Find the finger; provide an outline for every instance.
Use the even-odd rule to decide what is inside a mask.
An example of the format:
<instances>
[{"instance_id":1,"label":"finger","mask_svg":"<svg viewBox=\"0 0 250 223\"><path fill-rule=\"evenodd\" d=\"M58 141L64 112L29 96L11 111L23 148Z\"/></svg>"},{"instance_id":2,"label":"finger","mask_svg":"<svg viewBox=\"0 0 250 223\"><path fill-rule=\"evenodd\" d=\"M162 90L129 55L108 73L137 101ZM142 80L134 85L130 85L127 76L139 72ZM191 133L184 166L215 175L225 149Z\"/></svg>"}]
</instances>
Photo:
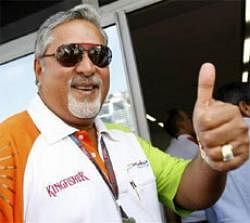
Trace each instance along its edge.
<instances>
[{"instance_id":1,"label":"finger","mask_svg":"<svg viewBox=\"0 0 250 223\"><path fill-rule=\"evenodd\" d=\"M206 159L205 160L209 165L212 168L216 170L222 171L226 171L234 169L238 167L246 161L249 157L249 143L248 145L249 140L247 136L244 141L243 139L240 144L239 141L232 141L226 144L231 144L232 146L232 150L234 157L232 160L224 161L223 162L222 146L219 146L211 148L203 148L203 152L204 151L206 155L205 154Z\"/></svg>"},{"instance_id":2,"label":"finger","mask_svg":"<svg viewBox=\"0 0 250 223\"><path fill-rule=\"evenodd\" d=\"M220 161L221 161L226 162L224 161L223 161L222 146L217 146L217 147L206 149L206 154L209 158L210 160L219 162ZM230 143L232 146L232 150L234 157L239 156L244 153L244 146L239 145L237 142L230 142Z\"/></svg>"},{"instance_id":3,"label":"finger","mask_svg":"<svg viewBox=\"0 0 250 223\"><path fill-rule=\"evenodd\" d=\"M228 124L229 134L232 127L233 129L235 123L237 127L237 122L244 123L240 114L240 112L238 106L233 105L229 104L225 104L220 102L214 101L213 104L213 109L207 110L206 111L206 117L200 119L200 124L199 122L200 127L200 131L209 130L214 129L221 126L221 125ZM233 125L231 122L235 122L234 123Z\"/></svg>"},{"instance_id":4,"label":"finger","mask_svg":"<svg viewBox=\"0 0 250 223\"><path fill-rule=\"evenodd\" d=\"M236 140L242 142L242 141L248 143L244 140L248 139L247 137L243 137L248 131L247 125L243 122L240 121L242 120L235 119L229 123L219 126L217 128L206 131L206 133L201 135L200 133L200 140L202 140L204 148L205 147L213 147L217 146ZM231 127L236 125L239 124L240 126L238 129Z\"/></svg>"},{"instance_id":5,"label":"finger","mask_svg":"<svg viewBox=\"0 0 250 223\"><path fill-rule=\"evenodd\" d=\"M215 80L215 66L210 63L206 63L202 65L202 66L199 73L198 90L197 103L199 104L203 104L208 105L211 101L213 96L213 92Z\"/></svg>"},{"instance_id":6,"label":"finger","mask_svg":"<svg viewBox=\"0 0 250 223\"><path fill-rule=\"evenodd\" d=\"M210 160L208 161L211 168L212 168L216 170L221 172L225 172L236 169L237 168L245 162L245 160L240 156L238 156L236 157L230 161L227 162L223 161L216 161Z\"/></svg>"}]
</instances>

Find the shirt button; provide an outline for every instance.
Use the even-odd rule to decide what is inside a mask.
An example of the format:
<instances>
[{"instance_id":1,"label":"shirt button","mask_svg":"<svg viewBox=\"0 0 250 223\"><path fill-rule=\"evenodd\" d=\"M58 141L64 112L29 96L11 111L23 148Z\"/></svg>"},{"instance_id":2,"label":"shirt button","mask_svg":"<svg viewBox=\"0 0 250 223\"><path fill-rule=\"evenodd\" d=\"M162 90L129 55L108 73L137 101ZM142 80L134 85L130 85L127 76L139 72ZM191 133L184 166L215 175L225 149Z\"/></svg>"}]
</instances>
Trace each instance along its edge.
<instances>
[{"instance_id":1,"label":"shirt button","mask_svg":"<svg viewBox=\"0 0 250 223\"><path fill-rule=\"evenodd\" d=\"M82 141L84 138L84 136L82 135L78 135L78 139Z\"/></svg>"}]
</instances>

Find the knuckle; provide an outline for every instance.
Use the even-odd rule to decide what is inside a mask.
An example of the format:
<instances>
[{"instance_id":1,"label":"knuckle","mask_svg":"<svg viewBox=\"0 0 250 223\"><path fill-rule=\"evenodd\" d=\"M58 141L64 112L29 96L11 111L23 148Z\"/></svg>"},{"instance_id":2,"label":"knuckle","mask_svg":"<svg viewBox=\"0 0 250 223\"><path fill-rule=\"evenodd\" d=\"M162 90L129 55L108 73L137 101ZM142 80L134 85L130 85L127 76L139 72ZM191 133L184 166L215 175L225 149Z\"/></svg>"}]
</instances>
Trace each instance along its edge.
<instances>
[{"instance_id":1,"label":"knuckle","mask_svg":"<svg viewBox=\"0 0 250 223\"><path fill-rule=\"evenodd\" d=\"M209 126L210 122L211 124L212 118L210 114L206 114L208 115L204 116L202 122L204 126Z\"/></svg>"},{"instance_id":2,"label":"knuckle","mask_svg":"<svg viewBox=\"0 0 250 223\"><path fill-rule=\"evenodd\" d=\"M237 116L241 117L241 114L238 106L236 105L231 104L229 103L225 103L227 107L227 109L231 111L232 115L239 115Z\"/></svg>"},{"instance_id":3,"label":"knuckle","mask_svg":"<svg viewBox=\"0 0 250 223\"><path fill-rule=\"evenodd\" d=\"M246 122L244 122L242 118L238 121L239 125L239 129L243 132L248 132L249 128Z\"/></svg>"},{"instance_id":4,"label":"knuckle","mask_svg":"<svg viewBox=\"0 0 250 223\"><path fill-rule=\"evenodd\" d=\"M245 138L244 142L243 142L246 147L246 150L249 151L249 146L250 140L249 142L249 137L245 137Z\"/></svg>"},{"instance_id":5,"label":"knuckle","mask_svg":"<svg viewBox=\"0 0 250 223\"><path fill-rule=\"evenodd\" d=\"M242 131L244 131L244 132L248 137L249 127L249 126L245 123L243 123L242 127Z\"/></svg>"},{"instance_id":6,"label":"knuckle","mask_svg":"<svg viewBox=\"0 0 250 223\"><path fill-rule=\"evenodd\" d=\"M245 162L249 159L249 157L248 153L243 156L242 157L242 161Z\"/></svg>"},{"instance_id":7,"label":"knuckle","mask_svg":"<svg viewBox=\"0 0 250 223\"><path fill-rule=\"evenodd\" d=\"M236 118L233 123L234 123L234 129L237 129L238 135L237 133L238 137L239 137L243 138L245 138L243 137L248 138L248 134L249 128L247 124L242 118L243 117L238 117L240 118Z\"/></svg>"},{"instance_id":8,"label":"knuckle","mask_svg":"<svg viewBox=\"0 0 250 223\"><path fill-rule=\"evenodd\" d=\"M200 121L199 119L200 126L203 128L201 129L206 129L209 124L211 123L212 119L211 115L208 111L207 113L202 115L201 117L200 115Z\"/></svg>"},{"instance_id":9,"label":"knuckle","mask_svg":"<svg viewBox=\"0 0 250 223\"><path fill-rule=\"evenodd\" d=\"M248 146L244 146L239 155L239 158L242 159L243 162L247 161L249 158L249 146L247 145Z\"/></svg>"},{"instance_id":10,"label":"knuckle","mask_svg":"<svg viewBox=\"0 0 250 223\"><path fill-rule=\"evenodd\" d=\"M212 160L214 160L218 159L217 156L217 154L215 150L213 149L207 149L206 153L208 157Z\"/></svg>"},{"instance_id":11,"label":"knuckle","mask_svg":"<svg viewBox=\"0 0 250 223\"><path fill-rule=\"evenodd\" d=\"M240 114L240 111L238 105L236 105L230 104L232 111L236 113Z\"/></svg>"},{"instance_id":12,"label":"knuckle","mask_svg":"<svg viewBox=\"0 0 250 223\"><path fill-rule=\"evenodd\" d=\"M212 146L213 144L213 140L210 134L208 133L205 134L205 132L202 137L202 143L203 147L208 148Z\"/></svg>"}]
</instances>

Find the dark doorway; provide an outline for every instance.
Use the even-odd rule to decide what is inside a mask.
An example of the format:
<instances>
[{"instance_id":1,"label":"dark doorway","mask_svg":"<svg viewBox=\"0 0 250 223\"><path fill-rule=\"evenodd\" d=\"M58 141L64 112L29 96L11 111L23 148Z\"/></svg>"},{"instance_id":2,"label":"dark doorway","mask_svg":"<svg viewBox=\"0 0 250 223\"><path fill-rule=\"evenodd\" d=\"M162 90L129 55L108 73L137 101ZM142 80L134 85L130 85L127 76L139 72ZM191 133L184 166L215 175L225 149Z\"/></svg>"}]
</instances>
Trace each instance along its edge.
<instances>
[{"instance_id":1,"label":"dark doorway","mask_svg":"<svg viewBox=\"0 0 250 223\"><path fill-rule=\"evenodd\" d=\"M198 72L202 63L207 62L211 62L216 65L217 73L216 87L228 82L241 79L242 67L242 49L244 33L244 1L223 1L219 0L201 1L179 1L164 1L136 11L127 14L134 50L136 57L139 74L144 100L146 113L158 119L154 122L148 122L150 130L151 139L154 144L165 148L168 139L162 128L157 125L157 121L164 120L165 111L171 108L176 107L184 109L191 115L196 97L196 92Z\"/></svg>"}]
</instances>

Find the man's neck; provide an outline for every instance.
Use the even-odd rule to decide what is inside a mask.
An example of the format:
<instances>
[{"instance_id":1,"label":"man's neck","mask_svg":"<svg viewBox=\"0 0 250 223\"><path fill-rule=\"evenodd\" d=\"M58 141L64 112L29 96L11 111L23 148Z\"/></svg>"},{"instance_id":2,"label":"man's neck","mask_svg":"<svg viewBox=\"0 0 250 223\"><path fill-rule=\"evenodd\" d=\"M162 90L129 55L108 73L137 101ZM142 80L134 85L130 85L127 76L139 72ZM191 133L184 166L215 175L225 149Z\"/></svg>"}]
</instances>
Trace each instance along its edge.
<instances>
[{"instance_id":1,"label":"man's neck","mask_svg":"<svg viewBox=\"0 0 250 223\"><path fill-rule=\"evenodd\" d=\"M97 130L95 124L95 118L85 119L80 119L76 118L77 120L75 121L74 119L74 122L68 123L67 124L79 130L83 130L87 131L91 140L93 144L96 148L98 147L97 132Z\"/></svg>"}]
</instances>

